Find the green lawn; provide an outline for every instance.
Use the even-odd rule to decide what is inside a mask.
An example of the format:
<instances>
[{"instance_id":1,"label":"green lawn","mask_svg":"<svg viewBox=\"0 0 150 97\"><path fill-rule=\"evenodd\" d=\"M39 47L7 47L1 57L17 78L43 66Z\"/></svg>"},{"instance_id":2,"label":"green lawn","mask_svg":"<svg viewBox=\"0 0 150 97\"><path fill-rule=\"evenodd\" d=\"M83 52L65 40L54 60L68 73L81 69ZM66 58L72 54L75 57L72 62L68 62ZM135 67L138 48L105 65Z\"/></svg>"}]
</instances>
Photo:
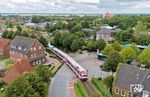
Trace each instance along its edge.
<instances>
[{"instance_id":1,"label":"green lawn","mask_svg":"<svg viewBox=\"0 0 150 97\"><path fill-rule=\"evenodd\" d=\"M12 67L13 65L12 61L9 59L8 59L4 61L5 67L5 69L8 69Z\"/></svg>"},{"instance_id":2,"label":"green lawn","mask_svg":"<svg viewBox=\"0 0 150 97\"><path fill-rule=\"evenodd\" d=\"M0 92L0 97L4 97L4 92Z\"/></svg>"},{"instance_id":3,"label":"green lawn","mask_svg":"<svg viewBox=\"0 0 150 97\"><path fill-rule=\"evenodd\" d=\"M8 59L8 57L4 56L0 56L0 61L2 61L6 59Z\"/></svg>"}]
</instances>

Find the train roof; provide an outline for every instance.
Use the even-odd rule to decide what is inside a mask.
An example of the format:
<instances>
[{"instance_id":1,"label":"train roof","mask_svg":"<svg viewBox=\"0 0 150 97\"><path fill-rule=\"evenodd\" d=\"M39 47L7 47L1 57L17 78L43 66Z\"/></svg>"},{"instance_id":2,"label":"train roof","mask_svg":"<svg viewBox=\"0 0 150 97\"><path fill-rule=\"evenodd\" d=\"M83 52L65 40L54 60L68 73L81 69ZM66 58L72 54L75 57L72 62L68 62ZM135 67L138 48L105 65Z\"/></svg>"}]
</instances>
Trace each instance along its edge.
<instances>
[{"instance_id":1,"label":"train roof","mask_svg":"<svg viewBox=\"0 0 150 97\"><path fill-rule=\"evenodd\" d=\"M64 56L66 58L76 67L78 67L80 72L85 71L85 69L80 66L75 60L65 53L57 48L52 48L58 51L56 52L58 52Z\"/></svg>"}]
</instances>

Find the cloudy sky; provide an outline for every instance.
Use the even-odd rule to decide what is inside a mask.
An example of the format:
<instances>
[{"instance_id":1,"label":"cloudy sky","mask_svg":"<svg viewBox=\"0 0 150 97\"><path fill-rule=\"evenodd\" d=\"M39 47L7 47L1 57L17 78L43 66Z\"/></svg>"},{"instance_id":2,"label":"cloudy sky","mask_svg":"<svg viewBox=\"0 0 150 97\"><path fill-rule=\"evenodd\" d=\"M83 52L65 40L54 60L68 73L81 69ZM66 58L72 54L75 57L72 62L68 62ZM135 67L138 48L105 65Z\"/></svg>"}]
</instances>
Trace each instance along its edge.
<instances>
[{"instance_id":1,"label":"cloudy sky","mask_svg":"<svg viewBox=\"0 0 150 97\"><path fill-rule=\"evenodd\" d=\"M107 12L118 13L150 13L150 0L0 0L0 13L103 13L109 11Z\"/></svg>"}]
</instances>

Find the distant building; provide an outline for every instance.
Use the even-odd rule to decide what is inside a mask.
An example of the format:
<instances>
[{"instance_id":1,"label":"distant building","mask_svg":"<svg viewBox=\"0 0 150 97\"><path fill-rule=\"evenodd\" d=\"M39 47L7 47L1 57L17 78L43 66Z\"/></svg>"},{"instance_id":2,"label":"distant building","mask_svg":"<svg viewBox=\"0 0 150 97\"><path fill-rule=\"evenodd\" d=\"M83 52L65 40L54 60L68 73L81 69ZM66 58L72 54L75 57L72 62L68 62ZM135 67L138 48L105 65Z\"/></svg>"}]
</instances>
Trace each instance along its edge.
<instances>
[{"instance_id":1,"label":"distant building","mask_svg":"<svg viewBox=\"0 0 150 97\"><path fill-rule=\"evenodd\" d=\"M12 40L8 39L0 38L0 55L7 56L9 56L9 45L11 41Z\"/></svg>"},{"instance_id":2,"label":"distant building","mask_svg":"<svg viewBox=\"0 0 150 97\"><path fill-rule=\"evenodd\" d=\"M15 64L14 65L13 67L12 67L7 71L6 72L3 78L2 78L5 83L7 84L11 84L11 82L12 82L17 78L21 76L23 74L27 72L29 72L33 70L32 65L31 67L31 63L30 65L29 62L27 60L23 59L19 61Z\"/></svg>"},{"instance_id":3,"label":"distant building","mask_svg":"<svg viewBox=\"0 0 150 97\"><path fill-rule=\"evenodd\" d=\"M115 29L116 27L117 26L112 27L107 24L102 24L101 27L101 29Z\"/></svg>"},{"instance_id":4,"label":"distant building","mask_svg":"<svg viewBox=\"0 0 150 97\"><path fill-rule=\"evenodd\" d=\"M107 12L103 14L103 18L110 19L108 18L113 18L113 14L108 12Z\"/></svg>"},{"instance_id":5,"label":"distant building","mask_svg":"<svg viewBox=\"0 0 150 97\"><path fill-rule=\"evenodd\" d=\"M113 89L113 96L116 97L133 97L133 95L138 95L135 97L150 97L150 69L146 69L133 66L125 64L120 64L118 67L117 73L115 79L114 78Z\"/></svg>"},{"instance_id":6,"label":"distant building","mask_svg":"<svg viewBox=\"0 0 150 97\"><path fill-rule=\"evenodd\" d=\"M107 29L103 29L101 30L96 32L96 40L102 39L107 42L110 41L111 41L115 38L113 38L116 32L118 32L118 30L113 30Z\"/></svg>"},{"instance_id":7,"label":"distant building","mask_svg":"<svg viewBox=\"0 0 150 97\"><path fill-rule=\"evenodd\" d=\"M19 60L23 59L27 59L32 65L41 64L39 63L44 63L46 61L44 52L44 48L42 44L36 39L28 38L26 37L16 36L12 41L10 44L10 50L9 55L10 53L10 59L15 63Z\"/></svg>"}]
</instances>

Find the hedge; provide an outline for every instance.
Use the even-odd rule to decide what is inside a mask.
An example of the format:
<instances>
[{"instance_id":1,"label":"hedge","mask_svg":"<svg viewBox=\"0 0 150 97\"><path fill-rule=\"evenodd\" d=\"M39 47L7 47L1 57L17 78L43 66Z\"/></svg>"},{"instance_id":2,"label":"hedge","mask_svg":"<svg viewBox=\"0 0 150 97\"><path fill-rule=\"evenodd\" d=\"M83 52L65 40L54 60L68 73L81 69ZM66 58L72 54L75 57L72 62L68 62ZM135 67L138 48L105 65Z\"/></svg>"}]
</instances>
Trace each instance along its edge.
<instances>
[{"instance_id":1,"label":"hedge","mask_svg":"<svg viewBox=\"0 0 150 97\"><path fill-rule=\"evenodd\" d=\"M95 78L94 79L93 77L92 82L95 86L102 94L104 97L112 97L110 93L99 80Z\"/></svg>"}]
</instances>

